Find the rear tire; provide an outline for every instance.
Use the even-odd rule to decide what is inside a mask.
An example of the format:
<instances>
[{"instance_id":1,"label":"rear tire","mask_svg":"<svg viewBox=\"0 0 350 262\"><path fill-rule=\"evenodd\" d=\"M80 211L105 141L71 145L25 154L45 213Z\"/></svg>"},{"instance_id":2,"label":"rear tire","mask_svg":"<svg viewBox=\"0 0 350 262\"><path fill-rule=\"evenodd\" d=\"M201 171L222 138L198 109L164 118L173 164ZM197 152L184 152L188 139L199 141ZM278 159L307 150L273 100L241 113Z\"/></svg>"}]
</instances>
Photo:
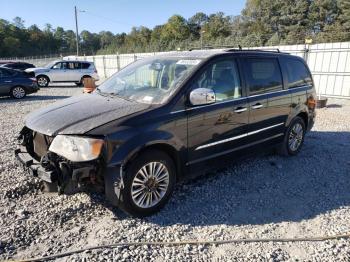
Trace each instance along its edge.
<instances>
[{"instance_id":1,"label":"rear tire","mask_svg":"<svg viewBox=\"0 0 350 262\"><path fill-rule=\"evenodd\" d=\"M304 141L304 137L306 132L306 126L304 121L301 117L297 116L291 122L285 134L284 139L282 143L278 148L277 150L280 155L287 156L292 156L297 155L300 151L302 147Z\"/></svg>"},{"instance_id":2,"label":"rear tire","mask_svg":"<svg viewBox=\"0 0 350 262\"><path fill-rule=\"evenodd\" d=\"M11 97L15 98L16 99L21 99L25 97L26 95L26 90L21 86L16 86L11 89Z\"/></svg>"},{"instance_id":3,"label":"rear tire","mask_svg":"<svg viewBox=\"0 0 350 262\"><path fill-rule=\"evenodd\" d=\"M37 83L39 87L46 87L48 86L50 81L48 77L43 75L39 75L41 76L37 76Z\"/></svg>"},{"instance_id":4,"label":"rear tire","mask_svg":"<svg viewBox=\"0 0 350 262\"><path fill-rule=\"evenodd\" d=\"M121 198L120 207L126 212L137 217L143 217L151 215L157 212L165 205L172 195L176 181L176 175L174 163L170 157L164 152L157 150L147 150L135 159L126 170L123 180L124 180L124 187L121 191Z\"/></svg>"}]
</instances>

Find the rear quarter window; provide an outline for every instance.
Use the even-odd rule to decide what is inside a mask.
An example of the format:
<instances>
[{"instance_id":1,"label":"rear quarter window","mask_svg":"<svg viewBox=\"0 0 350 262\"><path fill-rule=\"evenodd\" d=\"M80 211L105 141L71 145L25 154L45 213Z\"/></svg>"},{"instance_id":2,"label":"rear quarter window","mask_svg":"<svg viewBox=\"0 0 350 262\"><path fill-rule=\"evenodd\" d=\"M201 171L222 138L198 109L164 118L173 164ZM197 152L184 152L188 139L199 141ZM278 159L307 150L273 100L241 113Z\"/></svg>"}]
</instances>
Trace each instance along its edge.
<instances>
[{"instance_id":1,"label":"rear quarter window","mask_svg":"<svg viewBox=\"0 0 350 262\"><path fill-rule=\"evenodd\" d=\"M90 65L89 63L82 63L82 69L89 69Z\"/></svg>"},{"instance_id":2,"label":"rear quarter window","mask_svg":"<svg viewBox=\"0 0 350 262\"><path fill-rule=\"evenodd\" d=\"M308 85L312 85L312 78L309 71L303 62L300 61L296 59L286 59L285 64L286 69L287 73L288 83L288 88L294 88L303 86Z\"/></svg>"}]
</instances>

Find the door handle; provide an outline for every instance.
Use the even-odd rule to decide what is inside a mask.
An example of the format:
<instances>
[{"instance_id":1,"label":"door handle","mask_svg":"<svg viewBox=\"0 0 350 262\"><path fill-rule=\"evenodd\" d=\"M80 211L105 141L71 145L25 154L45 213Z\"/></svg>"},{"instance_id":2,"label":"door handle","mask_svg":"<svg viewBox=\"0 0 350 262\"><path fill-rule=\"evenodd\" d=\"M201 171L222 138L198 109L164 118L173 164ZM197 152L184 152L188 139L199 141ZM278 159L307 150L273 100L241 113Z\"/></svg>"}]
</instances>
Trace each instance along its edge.
<instances>
[{"instance_id":1,"label":"door handle","mask_svg":"<svg viewBox=\"0 0 350 262\"><path fill-rule=\"evenodd\" d=\"M254 105L253 104L252 109L259 109L263 107L263 105L259 103L258 103Z\"/></svg>"},{"instance_id":2,"label":"door handle","mask_svg":"<svg viewBox=\"0 0 350 262\"><path fill-rule=\"evenodd\" d=\"M10 80L6 81L3 82L7 83L12 83L12 81Z\"/></svg>"},{"instance_id":3,"label":"door handle","mask_svg":"<svg viewBox=\"0 0 350 262\"><path fill-rule=\"evenodd\" d=\"M247 111L247 108L245 107L239 107L235 109L234 112L237 113L241 113Z\"/></svg>"}]
</instances>

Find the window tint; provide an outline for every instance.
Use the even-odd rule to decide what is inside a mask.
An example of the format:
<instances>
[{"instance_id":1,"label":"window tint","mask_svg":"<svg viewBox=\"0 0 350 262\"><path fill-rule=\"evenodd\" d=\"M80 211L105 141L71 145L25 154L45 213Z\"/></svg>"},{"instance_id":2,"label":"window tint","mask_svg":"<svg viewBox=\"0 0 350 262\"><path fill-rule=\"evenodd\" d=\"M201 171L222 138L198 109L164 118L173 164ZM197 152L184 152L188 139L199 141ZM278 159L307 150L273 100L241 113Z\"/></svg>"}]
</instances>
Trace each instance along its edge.
<instances>
[{"instance_id":1,"label":"window tint","mask_svg":"<svg viewBox=\"0 0 350 262\"><path fill-rule=\"evenodd\" d=\"M278 60L274 58L253 58L251 59L247 59L245 65L245 72L250 95L261 94L278 90L282 90L282 79L281 72L279 67Z\"/></svg>"},{"instance_id":2,"label":"window tint","mask_svg":"<svg viewBox=\"0 0 350 262\"><path fill-rule=\"evenodd\" d=\"M89 63L82 63L82 69L87 69L91 66L90 65Z\"/></svg>"},{"instance_id":3,"label":"window tint","mask_svg":"<svg viewBox=\"0 0 350 262\"><path fill-rule=\"evenodd\" d=\"M194 84L194 88L208 88L212 89L215 93L217 101L222 101L241 97L241 85L239 76L236 64L233 60L226 59L214 63L208 67L206 71L202 74Z\"/></svg>"},{"instance_id":4,"label":"window tint","mask_svg":"<svg viewBox=\"0 0 350 262\"><path fill-rule=\"evenodd\" d=\"M302 86L307 85L312 85L312 80L311 76L304 63L295 59L289 59L286 61L286 65L288 80L288 88L293 88Z\"/></svg>"},{"instance_id":5,"label":"window tint","mask_svg":"<svg viewBox=\"0 0 350 262\"><path fill-rule=\"evenodd\" d=\"M69 62L68 64L68 68L71 69L81 69L81 63L77 62Z\"/></svg>"},{"instance_id":6,"label":"window tint","mask_svg":"<svg viewBox=\"0 0 350 262\"><path fill-rule=\"evenodd\" d=\"M4 69L0 69L0 73L1 77L9 77L14 75L15 73L15 72L8 70Z\"/></svg>"}]
</instances>

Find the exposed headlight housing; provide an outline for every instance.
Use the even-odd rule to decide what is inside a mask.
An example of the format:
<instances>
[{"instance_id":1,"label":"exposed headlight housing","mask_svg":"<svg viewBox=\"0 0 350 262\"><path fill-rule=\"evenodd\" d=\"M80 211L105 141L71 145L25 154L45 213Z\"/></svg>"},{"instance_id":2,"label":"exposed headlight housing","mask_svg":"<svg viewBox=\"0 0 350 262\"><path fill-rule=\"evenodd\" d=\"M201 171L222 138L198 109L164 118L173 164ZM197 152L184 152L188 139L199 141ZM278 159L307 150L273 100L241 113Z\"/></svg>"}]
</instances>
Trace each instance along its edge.
<instances>
[{"instance_id":1,"label":"exposed headlight housing","mask_svg":"<svg viewBox=\"0 0 350 262\"><path fill-rule=\"evenodd\" d=\"M105 140L84 137L63 135L57 135L52 142L49 148L49 151L53 152L59 155L64 157L69 160L75 162L81 162L93 160L99 157L103 145Z\"/></svg>"}]
</instances>

